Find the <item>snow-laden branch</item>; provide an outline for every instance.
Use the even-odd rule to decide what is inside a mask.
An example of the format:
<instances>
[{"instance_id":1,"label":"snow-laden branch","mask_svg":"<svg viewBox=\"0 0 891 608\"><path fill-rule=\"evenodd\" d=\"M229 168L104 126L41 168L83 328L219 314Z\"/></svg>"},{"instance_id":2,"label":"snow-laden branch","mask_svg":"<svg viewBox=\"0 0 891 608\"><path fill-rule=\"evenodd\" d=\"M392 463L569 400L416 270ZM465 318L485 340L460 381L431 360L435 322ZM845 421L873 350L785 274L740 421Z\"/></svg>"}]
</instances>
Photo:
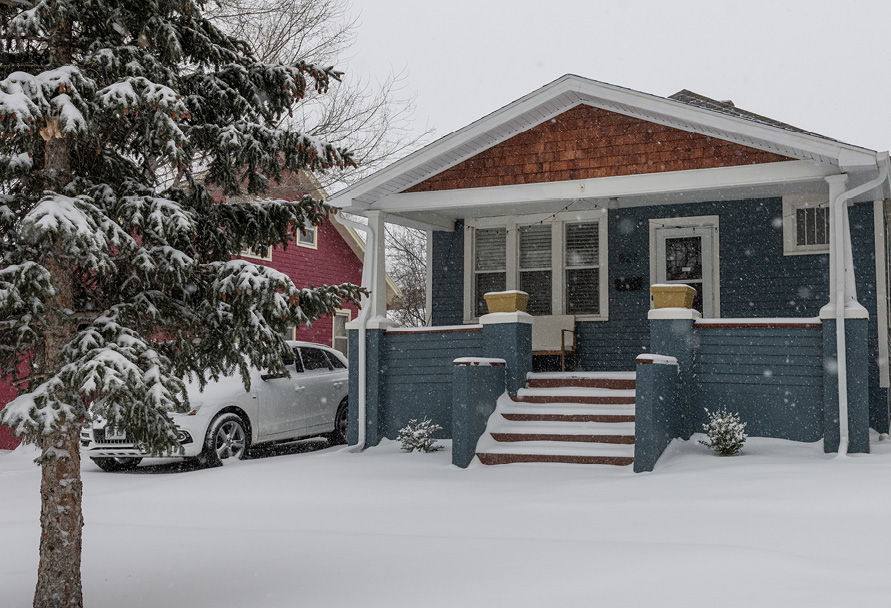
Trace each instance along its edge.
<instances>
[{"instance_id":1,"label":"snow-laden branch","mask_svg":"<svg viewBox=\"0 0 891 608\"><path fill-rule=\"evenodd\" d=\"M76 66L64 66L34 75L18 71L12 73L0 82L0 128L6 131L20 133L31 133L35 130L48 127L54 117L58 119L58 130L64 134L85 133L88 129L88 123L83 116L86 106L83 95L90 95L95 86L92 80L84 76Z\"/></svg>"}]
</instances>

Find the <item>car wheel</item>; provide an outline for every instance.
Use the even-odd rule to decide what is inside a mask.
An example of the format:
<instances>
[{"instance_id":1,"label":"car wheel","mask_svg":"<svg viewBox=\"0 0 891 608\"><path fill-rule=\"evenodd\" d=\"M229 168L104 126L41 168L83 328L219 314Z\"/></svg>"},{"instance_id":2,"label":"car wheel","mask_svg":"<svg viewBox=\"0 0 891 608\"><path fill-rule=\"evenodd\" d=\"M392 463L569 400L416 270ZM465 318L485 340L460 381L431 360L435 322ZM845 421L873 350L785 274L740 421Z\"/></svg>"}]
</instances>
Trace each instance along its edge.
<instances>
[{"instance_id":1,"label":"car wheel","mask_svg":"<svg viewBox=\"0 0 891 608\"><path fill-rule=\"evenodd\" d=\"M142 458L125 458L103 457L91 458L97 466L104 471L109 472L125 471L135 469L142 460Z\"/></svg>"},{"instance_id":2,"label":"car wheel","mask_svg":"<svg viewBox=\"0 0 891 608\"><path fill-rule=\"evenodd\" d=\"M220 466L227 459L240 460L244 458L247 452L248 440L245 424L241 417L233 413L224 413L212 421L207 434L201 460L209 466Z\"/></svg>"},{"instance_id":3,"label":"car wheel","mask_svg":"<svg viewBox=\"0 0 891 608\"><path fill-rule=\"evenodd\" d=\"M348 405L347 398L344 398L337 410L335 417L335 429L329 436L329 442L333 445L347 444L348 410Z\"/></svg>"}]
</instances>

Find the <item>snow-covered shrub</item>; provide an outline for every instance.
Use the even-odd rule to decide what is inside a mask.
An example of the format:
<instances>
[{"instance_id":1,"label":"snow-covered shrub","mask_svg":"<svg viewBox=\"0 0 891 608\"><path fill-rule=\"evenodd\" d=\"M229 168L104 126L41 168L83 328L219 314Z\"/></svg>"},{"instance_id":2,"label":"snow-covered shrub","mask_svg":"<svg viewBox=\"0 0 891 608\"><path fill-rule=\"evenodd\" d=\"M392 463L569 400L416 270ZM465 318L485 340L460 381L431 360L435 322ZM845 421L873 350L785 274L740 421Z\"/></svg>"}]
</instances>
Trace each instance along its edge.
<instances>
[{"instance_id":1,"label":"snow-covered shrub","mask_svg":"<svg viewBox=\"0 0 891 608\"><path fill-rule=\"evenodd\" d=\"M433 452L442 449L443 446L437 445L436 440L430 436L442 427L434 423L429 419L426 418L420 421L413 419L404 427L400 429L397 438L401 443L401 446L404 451L411 452L416 449L423 452Z\"/></svg>"},{"instance_id":2,"label":"snow-covered shrub","mask_svg":"<svg viewBox=\"0 0 891 608\"><path fill-rule=\"evenodd\" d=\"M703 430L707 433L709 442L700 439L700 443L715 450L720 456L731 456L740 452L747 438L745 431L746 423L742 422L738 414L727 411L726 406L722 406L720 410L713 412L705 409L709 422L703 425Z\"/></svg>"}]
</instances>

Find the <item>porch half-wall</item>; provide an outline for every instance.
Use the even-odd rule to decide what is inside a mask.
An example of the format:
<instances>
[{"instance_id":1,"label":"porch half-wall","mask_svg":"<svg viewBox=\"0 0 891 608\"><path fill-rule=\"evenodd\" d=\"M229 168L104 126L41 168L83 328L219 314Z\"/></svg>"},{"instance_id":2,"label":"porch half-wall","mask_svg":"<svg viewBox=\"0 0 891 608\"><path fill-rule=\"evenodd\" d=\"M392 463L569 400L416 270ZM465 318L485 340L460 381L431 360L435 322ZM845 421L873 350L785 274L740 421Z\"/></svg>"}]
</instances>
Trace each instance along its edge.
<instances>
[{"instance_id":1,"label":"porch half-wall","mask_svg":"<svg viewBox=\"0 0 891 608\"><path fill-rule=\"evenodd\" d=\"M581 369L593 371L634 370L636 356L649 350L650 338L648 321L650 272L650 219L714 215L719 217L720 316L726 318L816 317L828 298L828 254L784 255L782 198L771 198L622 208L608 211L608 252L609 320L578 323ZM849 216L859 302L869 311L869 385L871 426L882 432L887 431L888 392L879 386L876 302L873 206L870 202L852 205ZM463 222L458 221L454 232L435 232L433 238L432 320L434 325L450 325L463 323L463 275L464 237ZM641 277L641 290L616 290L619 279Z\"/></svg>"}]
</instances>

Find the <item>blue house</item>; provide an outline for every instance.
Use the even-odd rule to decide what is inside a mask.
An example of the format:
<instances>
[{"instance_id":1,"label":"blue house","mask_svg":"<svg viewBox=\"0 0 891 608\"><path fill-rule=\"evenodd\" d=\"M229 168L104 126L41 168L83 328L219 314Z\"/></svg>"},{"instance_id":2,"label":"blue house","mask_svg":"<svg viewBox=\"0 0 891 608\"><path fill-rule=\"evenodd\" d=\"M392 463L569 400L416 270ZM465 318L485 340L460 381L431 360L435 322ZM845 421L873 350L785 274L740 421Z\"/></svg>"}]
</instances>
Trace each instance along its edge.
<instances>
[{"instance_id":1,"label":"blue house","mask_svg":"<svg viewBox=\"0 0 891 608\"><path fill-rule=\"evenodd\" d=\"M351 443L373 445L414 418L432 417L453 440L459 465L478 454L483 462L549 461L629 464L648 471L671 437L686 437L701 428L705 407L738 410L753 435L812 441L823 439L826 451L868 452L870 427L882 435L889 432L889 365L887 224L891 186L888 155L809 132L685 90L664 98L568 74L335 194L332 204L369 219L365 285L372 289L371 301L351 328ZM429 328L394 329L386 320L382 233L385 221L427 230ZM682 284L695 288L693 304L655 308L651 287ZM484 293L528 292L527 311L488 313ZM563 372L533 372L533 353L563 353Z\"/></svg>"}]
</instances>

